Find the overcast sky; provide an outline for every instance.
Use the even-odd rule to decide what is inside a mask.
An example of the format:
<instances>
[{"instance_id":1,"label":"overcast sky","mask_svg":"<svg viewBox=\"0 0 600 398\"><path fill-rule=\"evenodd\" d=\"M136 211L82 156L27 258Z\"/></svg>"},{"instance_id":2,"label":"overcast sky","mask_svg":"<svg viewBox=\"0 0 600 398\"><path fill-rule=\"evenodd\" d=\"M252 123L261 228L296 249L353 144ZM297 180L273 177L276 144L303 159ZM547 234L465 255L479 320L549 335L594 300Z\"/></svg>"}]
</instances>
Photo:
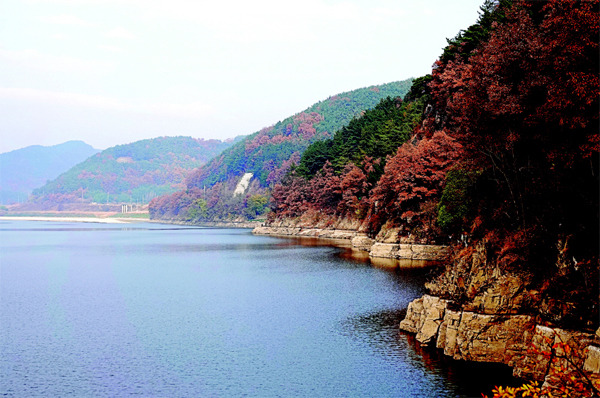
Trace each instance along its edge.
<instances>
[{"instance_id":1,"label":"overcast sky","mask_svg":"<svg viewBox=\"0 0 600 398\"><path fill-rule=\"evenodd\" d=\"M304 0L300 1L270 0L0 0L0 153L34 144L52 145L71 140L82 140L99 149L151 137L183 135L195 137L224 139L251 133L277 122L339 92L424 75L429 71L448 39L475 22L483 0Z\"/></svg>"}]
</instances>

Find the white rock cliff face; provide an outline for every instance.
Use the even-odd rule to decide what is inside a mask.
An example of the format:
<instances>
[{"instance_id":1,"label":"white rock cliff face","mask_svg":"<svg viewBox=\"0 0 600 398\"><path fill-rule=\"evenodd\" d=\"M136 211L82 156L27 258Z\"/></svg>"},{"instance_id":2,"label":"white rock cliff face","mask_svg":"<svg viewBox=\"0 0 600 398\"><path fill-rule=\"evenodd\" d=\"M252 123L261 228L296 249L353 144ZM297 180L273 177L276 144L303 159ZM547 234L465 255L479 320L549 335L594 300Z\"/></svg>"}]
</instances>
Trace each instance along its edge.
<instances>
[{"instance_id":1,"label":"white rock cliff face","mask_svg":"<svg viewBox=\"0 0 600 398\"><path fill-rule=\"evenodd\" d=\"M242 177L240 181L238 183L234 191L233 196L243 195L246 191L248 187L253 176L253 173L245 173Z\"/></svg>"}]
</instances>

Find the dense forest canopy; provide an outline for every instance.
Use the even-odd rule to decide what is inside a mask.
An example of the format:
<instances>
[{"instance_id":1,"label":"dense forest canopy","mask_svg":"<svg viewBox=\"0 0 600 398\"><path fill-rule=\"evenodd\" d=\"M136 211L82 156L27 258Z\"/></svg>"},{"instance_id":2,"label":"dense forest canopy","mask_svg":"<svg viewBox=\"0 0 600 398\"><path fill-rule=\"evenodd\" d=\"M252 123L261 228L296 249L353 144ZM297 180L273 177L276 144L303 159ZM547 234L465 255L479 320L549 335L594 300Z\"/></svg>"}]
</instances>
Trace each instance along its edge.
<instances>
[{"instance_id":1,"label":"dense forest canopy","mask_svg":"<svg viewBox=\"0 0 600 398\"><path fill-rule=\"evenodd\" d=\"M291 159L297 160L309 144L329 138L339 129L346 125L363 111L374 107L382 98L402 96L410 89L412 79L402 81L364 88L338 94L313 105L302 112L253 134L224 152L219 156L193 173L188 179L187 184L188 188L197 188L210 187L218 182L223 182L234 176L240 176L245 173L253 173L263 187L271 186L280 179L289 169Z\"/></svg>"},{"instance_id":2,"label":"dense forest canopy","mask_svg":"<svg viewBox=\"0 0 600 398\"><path fill-rule=\"evenodd\" d=\"M305 151L296 170L299 175L308 178L313 176L329 161L339 172L349 163L360 164L365 157L383 159L388 155L393 153L400 145L410 138L413 130L420 122L424 104L422 100L403 102L399 97L395 98L388 97L384 99L371 110L367 110L336 132L332 139L313 143Z\"/></svg>"}]
</instances>

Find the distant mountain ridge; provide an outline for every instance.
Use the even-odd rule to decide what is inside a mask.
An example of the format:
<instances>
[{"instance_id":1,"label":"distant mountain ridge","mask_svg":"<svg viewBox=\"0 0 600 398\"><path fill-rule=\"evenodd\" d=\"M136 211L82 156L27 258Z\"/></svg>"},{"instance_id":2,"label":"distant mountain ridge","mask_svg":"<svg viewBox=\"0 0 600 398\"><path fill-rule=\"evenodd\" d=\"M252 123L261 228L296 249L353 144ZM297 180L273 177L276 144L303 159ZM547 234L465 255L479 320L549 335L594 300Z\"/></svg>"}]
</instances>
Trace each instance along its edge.
<instances>
[{"instance_id":1,"label":"distant mountain ridge","mask_svg":"<svg viewBox=\"0 0 600 398\"><path fill-rule=\"evenodd\" d=\"M0 204L11 204L26 201L32 190L41 186L51 179L55 178L62 173L100 151L82 141L69 141L58 145L48 146L34 145L0 154Z\"/></svg>"},{"instance_id":2,"label":"distant mountain ridge","mask_svg":"<svg viewBox=\"0 0 600 398\"><path fill-rule=\"evenodd\" d=\"M31 200L45 209L64 203L114 203L125 202L146 203L155 196L171 193L183 188L185 179L190 170L197 168L233 144L234 140L225 141L196 139L191 137L159 137L111 147L78 164L45 185L33 191Z\"/></svg>"}]
</instances>

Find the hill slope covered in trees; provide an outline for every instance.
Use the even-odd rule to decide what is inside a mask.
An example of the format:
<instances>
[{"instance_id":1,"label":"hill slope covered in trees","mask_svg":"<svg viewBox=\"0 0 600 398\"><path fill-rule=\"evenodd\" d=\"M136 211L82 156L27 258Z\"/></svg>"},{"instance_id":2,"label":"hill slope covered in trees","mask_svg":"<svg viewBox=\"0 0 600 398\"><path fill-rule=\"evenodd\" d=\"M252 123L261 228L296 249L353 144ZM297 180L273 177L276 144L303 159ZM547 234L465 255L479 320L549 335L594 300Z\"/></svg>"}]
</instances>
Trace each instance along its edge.
<instances>
[{"instance_id":1,"label":"hill slope covered in trees","mask_svg":"<svg viewBox=\"0 0 600 398\"><path fill-rule=\"evenodd\" d=\"M388 156L375 157L372 152L350 158L334 145L351 145L353 138L339 131L330 143L312 144L301 159L299 167L273 189L271 222L310 216L354 219L372 238L393 228L403 239L418 242L460 243L447 270L428 286L431 292L464 304L499 283L497 274L518 278L522 283L523 303L513 311L532 311L547 322L569 327L598 328L599 176L599 101L598 2L554 1L522 1L485 2L479 21L450 41L430 75L416 80L405 103L424 101L422 120L411 132L411 137ZM478 272L491 274L481 285L470 264L488 264ZM386 160L382 173L376 173L373 165Z\"/></svg>"},{"instance_id":2,"label":"hill slope covered in trees","mask_svg":"<svg viewBox=\"0 0 600 398\"><path fill-rule=\"evenodd\" d=\"M271 188L285 176L292 165L297 163L305 149L312 143L331 138L336 131L345 126L364 111L375 107L382 99L405 96L411 85L412 79L408 80L373 86L339 94L318 103L299 113L251 135L226 150L207 164L192 173L187 180L187 190L153 200L150 205L151 217L158 219L167 219L193 222L198 221L236 219L251 219L266 213ZM233 195L234 188L245 173L252 173L250 185L243 195Z\"/></svg>"},{"instance_id":3,"label":"hill slope covered in trees","mask_svg":"<svg viewBox=\"0 0 600 398\"><path fill-rule=\"evenodd\" d=\"M0 154L0 204L8 204L26 201L32 190L41 186L49 180L53 179L70 168L100 151L81 141L69 141L61 144L50 146L35 145L5 153Z\"/></svg>"},{"instance_id":4,"label":"hill slope covered in trees","mask_svg":"<svg viewBox=\"0 0 600 398\"><path fill-rule=\"evenodd\" d=\"M124 202L147 203L155 196L173 192L184 187L183 183L190 170L195 169L234 143L215 140L204 140L187 137L160 137L109 148L89 158L33 192L31 201L45 208L50 208L62 203L115 203Z\"/></svg>"}]
</instances>

